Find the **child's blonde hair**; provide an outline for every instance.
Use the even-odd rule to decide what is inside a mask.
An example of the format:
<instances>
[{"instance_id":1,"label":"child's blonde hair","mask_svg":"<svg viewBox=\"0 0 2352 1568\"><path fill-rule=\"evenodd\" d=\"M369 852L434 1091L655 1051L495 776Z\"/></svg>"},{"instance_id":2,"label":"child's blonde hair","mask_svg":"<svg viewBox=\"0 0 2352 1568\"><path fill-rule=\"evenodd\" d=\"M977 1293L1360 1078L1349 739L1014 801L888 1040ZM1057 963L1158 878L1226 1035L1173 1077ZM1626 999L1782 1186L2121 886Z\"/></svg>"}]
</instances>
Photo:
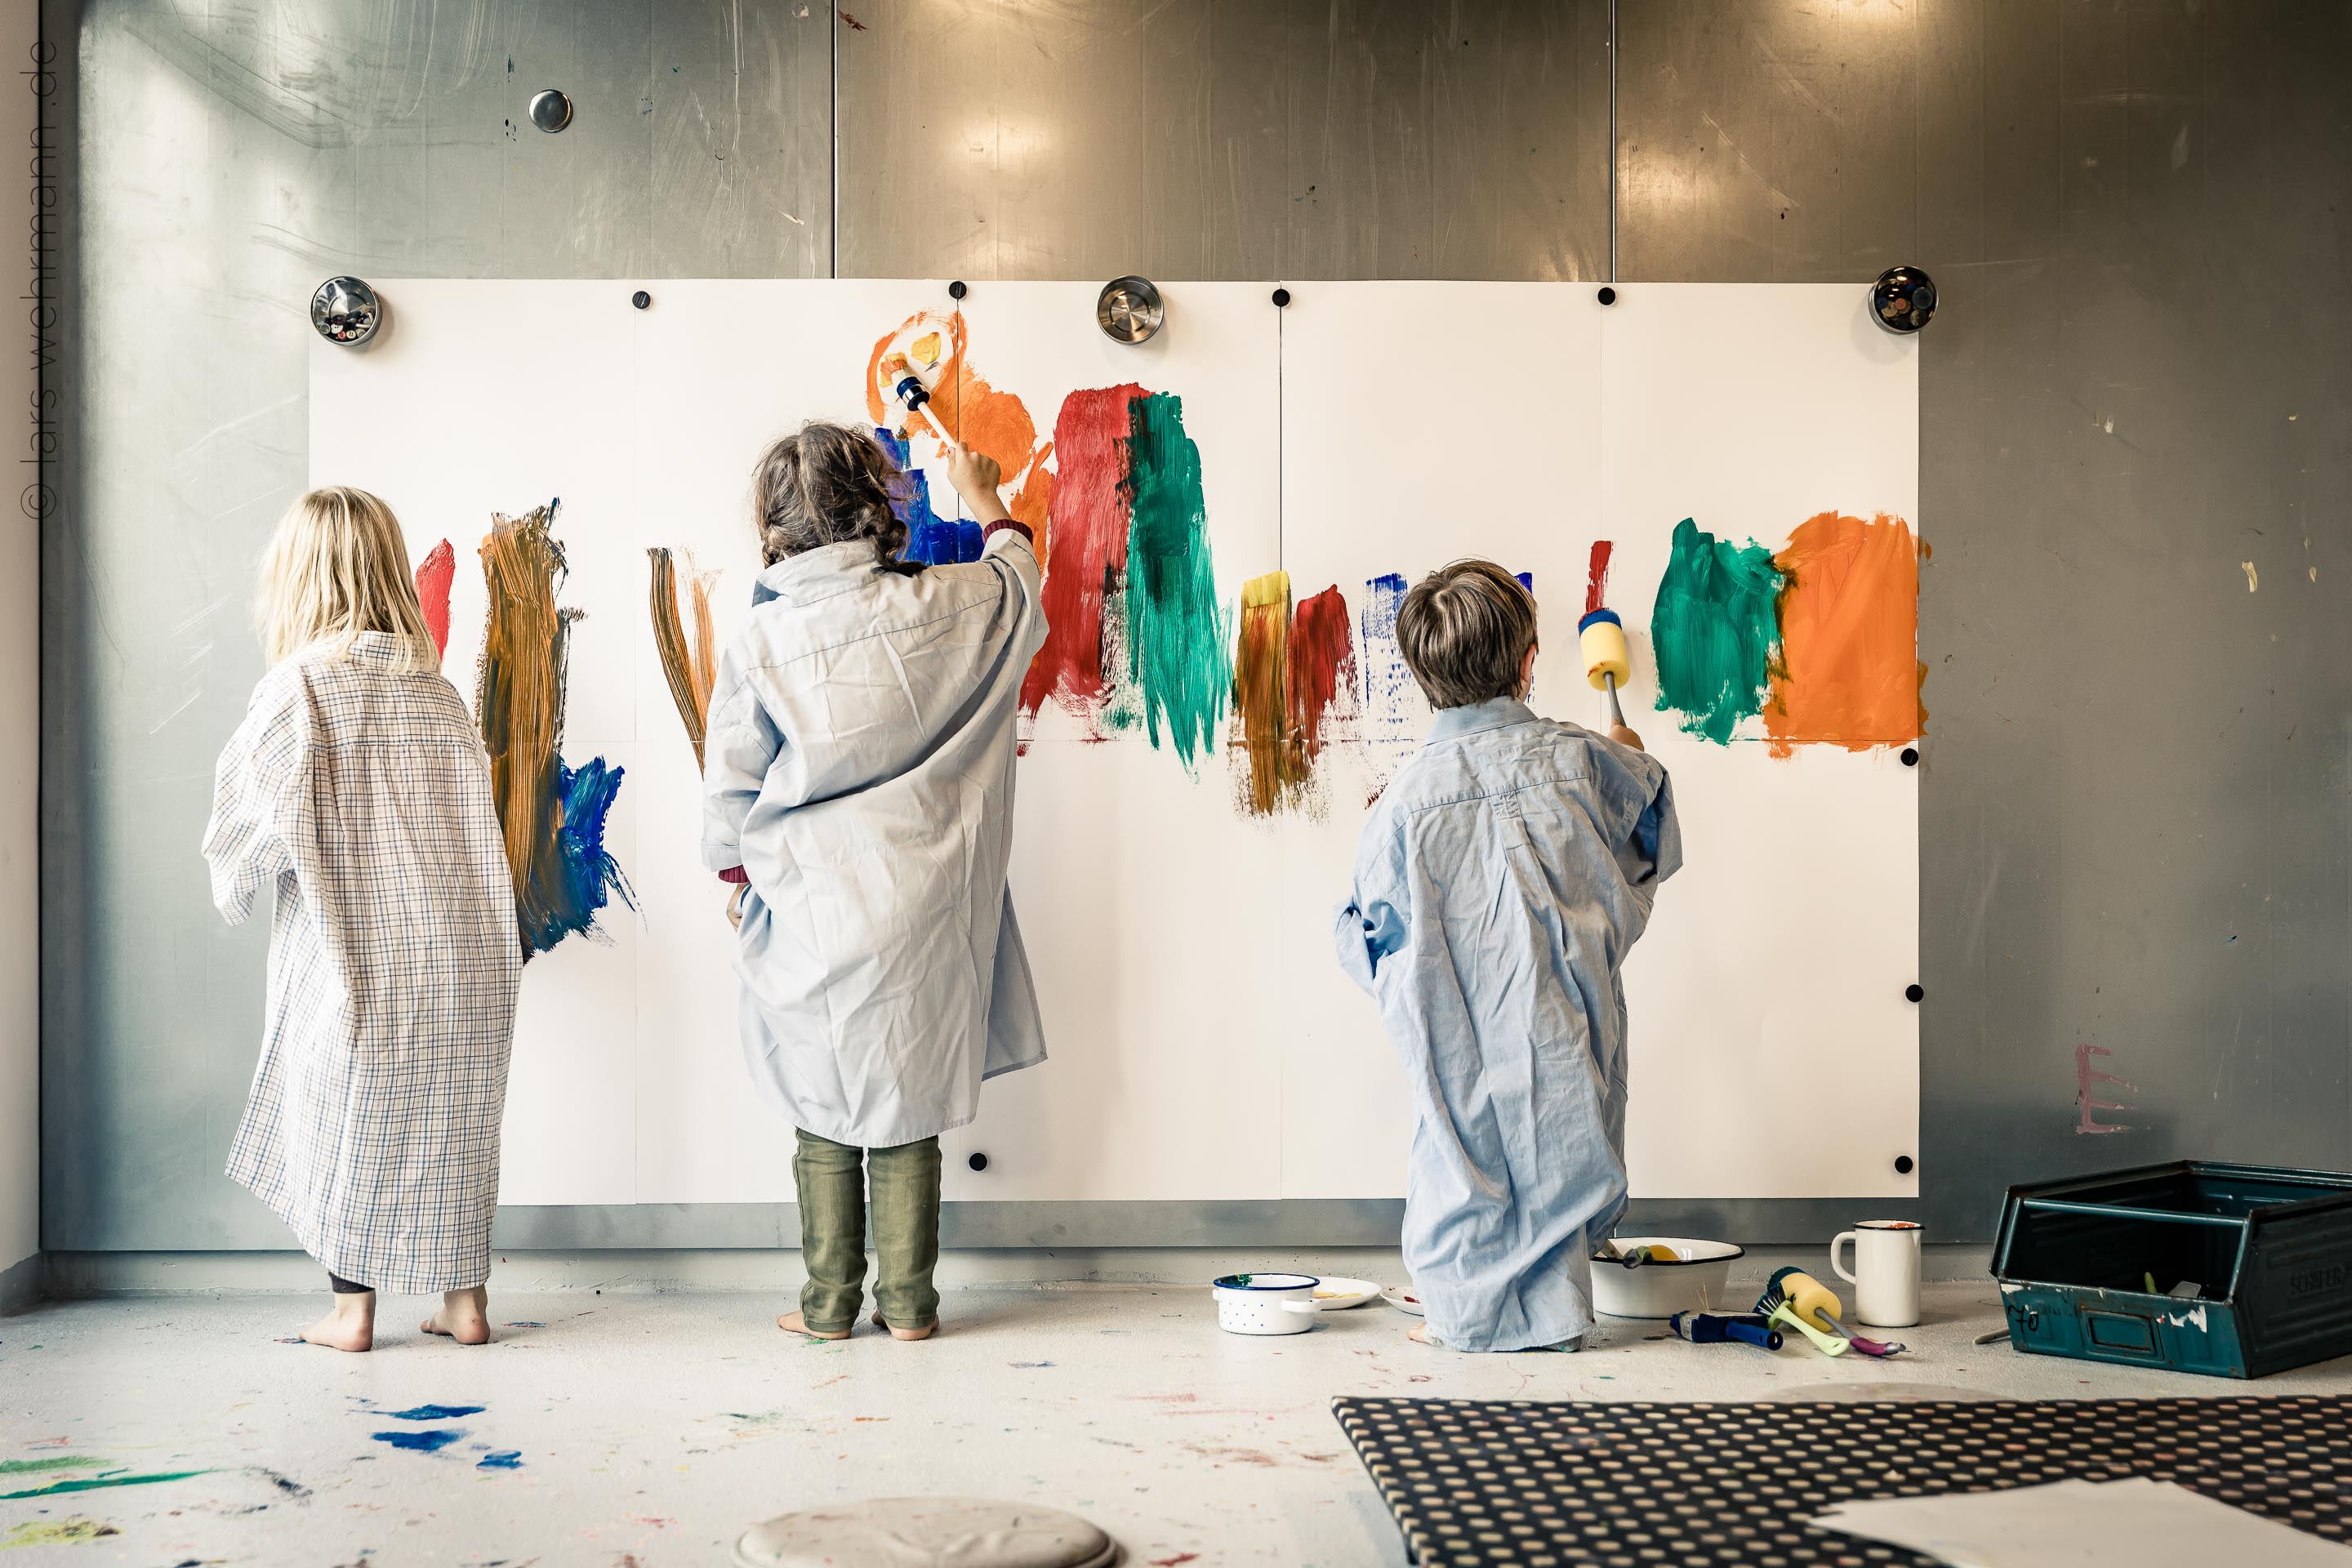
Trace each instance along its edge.
<instances>
[{"instance_id":1,"label":"child's blonde hair","mask_svg":"<svg viewBox=\"0 0 2352 1568\"><path fill-rule=\"evenodd\" d=\"M278 527L262 563L257 612L265 651L271 665L316 644L338 657L347 657L357 636L370 631L390 634L403 645L394 668L405 671L436 670L440 660L415 590L401 526L387 504L369 492L352 487L331 486L309 491L290 506Z\"/></svg>"}]
</instances>

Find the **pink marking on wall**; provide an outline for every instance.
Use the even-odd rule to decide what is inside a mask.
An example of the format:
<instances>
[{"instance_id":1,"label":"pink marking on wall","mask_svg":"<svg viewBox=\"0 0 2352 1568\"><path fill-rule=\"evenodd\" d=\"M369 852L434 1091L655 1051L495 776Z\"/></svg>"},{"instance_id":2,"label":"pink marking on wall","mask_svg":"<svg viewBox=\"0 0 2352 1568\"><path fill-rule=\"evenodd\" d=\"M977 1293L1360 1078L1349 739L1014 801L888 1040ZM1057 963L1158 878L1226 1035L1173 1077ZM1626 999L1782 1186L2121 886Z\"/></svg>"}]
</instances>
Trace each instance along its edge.
<instances>
[{"instance_id":1,"label":"pink marking on wall","mask_svg":"<svg viewBox=\"0 0 2352 1568\"><path fill-rule=\"evenodd\" d=\"M2074 1050L2078 1078L2078 1122L2074 1131L2079 1134L2103 1134L2133 1131L2128 1124L2105 1123L2095 1119L2095 1111L2129 1111L2137 1110L2136 1106L2095 1097L2094 1085L2112 1085L2122 1090L2137 1092L2138 1086L2092 1066L2092 1058L2111 1056L2111 1052L2106 1048L2079 1042Z\"/></svg>"}]
</instances>

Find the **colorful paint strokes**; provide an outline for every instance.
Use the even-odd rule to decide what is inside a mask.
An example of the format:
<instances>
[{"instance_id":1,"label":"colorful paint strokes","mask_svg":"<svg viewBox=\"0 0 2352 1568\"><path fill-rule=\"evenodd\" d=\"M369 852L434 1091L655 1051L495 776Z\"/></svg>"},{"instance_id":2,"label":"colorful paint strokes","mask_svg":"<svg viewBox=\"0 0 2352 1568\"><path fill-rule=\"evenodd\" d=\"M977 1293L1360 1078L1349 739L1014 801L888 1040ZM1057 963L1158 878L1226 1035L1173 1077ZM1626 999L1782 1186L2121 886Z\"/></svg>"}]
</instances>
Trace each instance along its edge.
<instances>
[{"instance_id":1,"label":"colorful paint strokes","mask_svg":"<svg viewBox=\"0 0 2352 1568\"><path fill-rule=\"evenodd\" d=\"M456 567L454 549L446 538L435 545L415 570L415 582L425 624L435 642L437 653L445 658L450 631L450 599Z\"/></svg>"},{"instance_id":2,"label":"colorful paint strokes","mask_svg":"<svg viewBox=\"0 0 2352 1568\"><path fill-rule=\"evenodd\" d=\"M1055 476L1047 466L1054 443L1038 439L1034 423L1021 397L994 388L971 363L967 352L965 321L960 313L917 312L876 342L866 368L866 404L871 421L877 427L898 423L908 436L921 434L939 441L961 439L998 462L1004 476L1007 506L1013 516L1029 526L1042 552L1047 542L1048 516ZM930 400L919 410L908 413L894 394L898 377L883 369L903 357L926 387Z\"/></svg>"},{"instance_id":3,"label":"colorful paint strokes","mask_svg":"<svg viewBox=\"0 0 2352 1568\"><path fill-rule=\"evenodd\" d=\"M75 1517L62 1520L29 1520L19 1522L0 1539L0 1552L38 1546L53 1546L79 1543L121 1535L121 1531L115 1526L85 1517Z\"/></svg>"},{"instance_id":4,"label":"colorful paint strokes","mask_svg":"<svg viewBox=\"0 0 2352 1568\"><path fill-rule=\"evenodd\" d=\"M0 1500L14 1500L94 1490L170 1482L212 1473L208 1468L173 1472L133 1473L119 1469L96 1476L79 1476L60 1479L32 1489L0 1492Z\"/></svg>"},{"instance_id":5,"label":"colorful paint strokes","mask_svg":"<svg viewBox=\"0 0 2352 1568\"><path fill-rule=\"evenodd\" d=\"M1200 452L1185 429L1181 398L1132 385L1074 392L1059 410L1055 444L1058 454L1044 592L1049 637L1024 681L1023 707L1032 716L1048 700L1088 721L1089 738L1140 727L1154 746L1168 745L1189 771L1213 749L1231 694L1233 616L1219 599L1206 521Z\"/></svg>"},{"instance_id":6,"label":"colorful paint strokes","mask_svg":"<svg viewBox=\"0 0 2352 1568\"><path fill-rule=\"evenodd\" d=\"M1881 514L1870 521L1829 510L1801 523L1773 562L1783 579L1776 605L1781 649L1764 720L1774 755L1788 756L1794 742L1834 744L1851 751L1908 743L1924 733L1926 713L1920 699L1927 668L1916 657L1919 548L1905 521Z\"/></svg>"},{"instance_id":7,"label":"colorful paint strokes","mask_svg":"<svg viewBox=\"0 0 2352 1568\"><path fill-rule=\"evenodd\" d=\"M1276 571L1244 584L1234 665L1233 748L1239 755L1234 779L1237 802L1245 814L1264 816L1289 808L1321 815L1326 796L1318 787L1317 763L1328 743L1340 738L1335 725L1357 715L1353 634L1344 597L1335 584L1292 608L1288 574Z\"/></svg>"},{"instance_id":8,"label":"colorful paint strokes","mask_svg":"<svg viewBox=\"0 0 2352 1568\"><path fill-rule=\"evenodd\" d=\"M656 642L667 681L693 750L698 770L702 766L709 705L715 682L715 634L709 605L709 583L717 573L696 571L689 557L687 569L694 624L691 641L684 628L678 599L676 567L670 551L661 547L648 548L651 568L650 607Z\"/></svg>"},{"instance_id":9,"label":"colorful paint strokes","mask_svg":"<svg viewBox=\"0 0 2352 1568\"><path fill-rule=\"evenodd\" d=\"M551 531L561 502L552 501L517 519L497 515L481 552L488 595L476 710L491 762L493 787L516 889L523 956L545 951L569 934L588 931L612 892L632 902L626 880L604 846L604 821L624 773L596 758L576 770L563 764L558 754L563 714L568 637L579 611L557 609L554 592L565 570L563 551Z\"/></svg>"},{"instance_id":10,"label":"colorful paint strokes","mask_svg":"<svg viewBox=\"0 0 2352 1568\"><path fill-rule=\"evenodd\" d=\"M1779 637L1776 601L1782 581L1768 549L1752 542L1742 547L1719 540L1686 517L1674 530L1669 559L1654 601L1651 629L1658 687L1657 710L1677 711L1684 731L1727 745L1741 721L1760 713L1769 689Z\"/></svg>"}]
</instances>

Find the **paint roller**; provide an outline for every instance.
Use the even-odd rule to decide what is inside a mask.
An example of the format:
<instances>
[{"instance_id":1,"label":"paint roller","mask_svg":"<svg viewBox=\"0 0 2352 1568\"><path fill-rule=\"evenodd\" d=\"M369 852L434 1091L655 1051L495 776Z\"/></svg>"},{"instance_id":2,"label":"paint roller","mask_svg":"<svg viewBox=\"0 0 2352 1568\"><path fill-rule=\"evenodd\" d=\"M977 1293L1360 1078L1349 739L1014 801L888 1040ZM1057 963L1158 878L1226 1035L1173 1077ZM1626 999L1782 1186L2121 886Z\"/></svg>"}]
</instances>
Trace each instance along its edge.
<instances>
[{"instance_id":1,"label":"paint roller","mask_svg":"<svg viewBox=\"0 0 2352 1568\"><path fill-rule=\"evenodd\" d=\"M1754 1309L1771 1324L1794 1328L1823 1353L1833 1357L1844 1354L1850 1347L1847 1340L1836 1333L1836 1321L1841 1315L1841 1306L1834 1293L1798 1268L1785 1267L1771 1275Z\"/></svg>"},{"instance_id":2,"label":"paint roller","mask_svg":"<svg viewBox=\"0 0 2352 1568\"><path fill-rule=\"evenodd\" d=\"M1623 728L1624 721L1617 692L1630 676L1630 652L1620 617L1608 608L1595 608L1588 612L1579 622L1580 645L1589 684L1606 694L1611 725Z\"/></svg>"}]
</instances>

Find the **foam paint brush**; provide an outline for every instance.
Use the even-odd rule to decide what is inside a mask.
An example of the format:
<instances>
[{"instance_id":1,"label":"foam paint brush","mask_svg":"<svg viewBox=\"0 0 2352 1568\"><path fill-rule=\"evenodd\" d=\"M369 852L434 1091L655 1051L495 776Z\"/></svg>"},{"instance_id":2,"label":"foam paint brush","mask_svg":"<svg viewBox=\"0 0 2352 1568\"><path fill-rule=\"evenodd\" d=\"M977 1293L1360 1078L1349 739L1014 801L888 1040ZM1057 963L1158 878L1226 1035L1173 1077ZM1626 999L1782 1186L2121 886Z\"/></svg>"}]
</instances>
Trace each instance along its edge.
<instances>
[{"instance_id":1,"label":"foam paint brush","mask_svg":"<svg viewBox=\"0 0 2352 1568\"><path fill-rule=\"evenodd\" d=\"M910 359L904 353L893 353L883 361L880 369L881 377L906 411L907 417L901 421L898 434L903 440L913 420L930 400L931 393Z\"/></svg>"}]
</instances>

